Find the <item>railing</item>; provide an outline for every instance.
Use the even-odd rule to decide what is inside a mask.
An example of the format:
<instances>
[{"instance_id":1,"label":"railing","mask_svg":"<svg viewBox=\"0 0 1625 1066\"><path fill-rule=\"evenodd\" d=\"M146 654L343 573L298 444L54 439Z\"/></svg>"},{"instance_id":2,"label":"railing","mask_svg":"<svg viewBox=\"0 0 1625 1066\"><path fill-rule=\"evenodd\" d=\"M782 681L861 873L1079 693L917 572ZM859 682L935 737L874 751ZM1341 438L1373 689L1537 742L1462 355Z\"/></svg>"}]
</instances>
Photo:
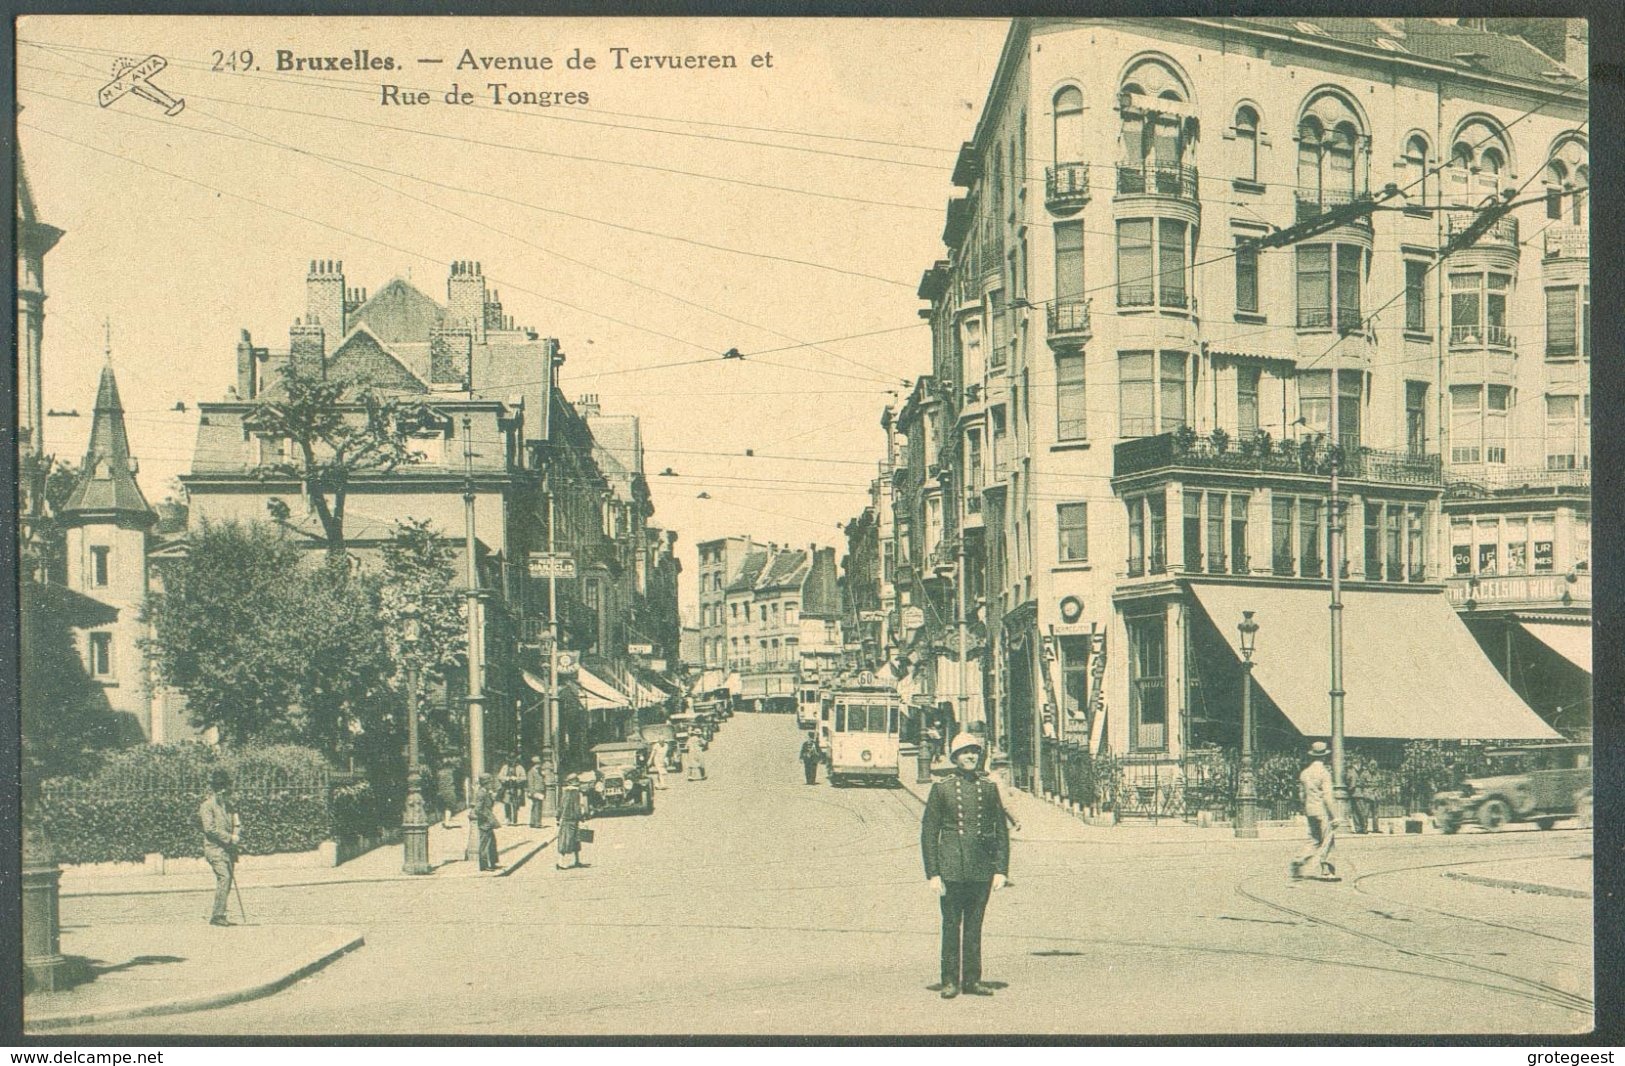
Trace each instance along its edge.
<instances>
[{"instance_id":1,"label":"railing","mask_svg":"<svg viewBox=\"0 0 1625 1066\"><path fill-rule=\"evenodd\" d=\"M1478 239L1478 245L1495 245L1517 249L1519 245L1519 232L1518 221L1515 217L1507 216L1491 225ZM1477 213L1461 211L1445 212L1446 232L1448 236L1453 236L1467 229L1478 217Z\"/></svg>"},{"instance_id":2,"label":"railing","mask_svg":"<svg viewBox=\"0 0 1625 1066\"><path fill-rule=\"evenodd\" d=\"M1084 163L1060 163L1046 169L1046 206L1052 210L1069 210L1084 206L1089 201L1088 165Z\"/></svg>"},{"instance_id":3,"label":"railing","mask_svg":"<svg viewBox=\"0 0 1625 1066\"><path fill-rule=\"evenodd\" d=\"M1169 196L1194 202L1198 200L1198 171L1194 166L1166 163L1118 163L1117 168L1117 194L1122 195L1156 195Z\"/></svg>"},{"instance_id":4,"label":"railing","mask_svg":"<svg viewBox=\"0 0 1625 1066\"><path fill-rule=\"evenodd\" d=\"M1585 228L1573 226L1554 226L1544 233L1544 259L1589 259L1589 232Z\"/></svg>"},{"instance_id":5,"label":"railing","mask_svg":"<svg viewBox=\"0 0 1625 1066\"><path fill-rule=\"evenodd\" d=\"M1051 338L1062 337L1085 339L1091 335L1091 321L1090 316L1091 302L1089 298L1072 297L1063 299L1058 298L1049 305L1047 314L1048 334Z\"/></svg>"},{"instance_id":6,"label":"railing","mask_svg":"<svg viewBox=\"0 0 1625 1066\"><path fill-rule=\"evenodd\" d=\"M1295 191L1296 212L1296 221L1301 222L1316 218L1336 208L1343 207L1355 202L1356 198L1351 192L1341 191L1318 191L1299 189ZM1350 219L1346 224L1360 227L1368 230L1372 228L1371 216L1367 214Z\"/></svg>"},{"instance_id":7,"label":"railing","mask_svg":"<svg viewBox=\"0 0 1625 1066\"><path fill-rule=\"evenodd\" d=\"M1177 439L1174 434L1167 433L1120 442L1114 449L1114 477L1180 467L1244 473L1301 474L1324 476L1330 473L1331 447L1316 440L1273 442L1262 436L1220 449L1209 438ZM1342 448L1339 473L1350 480L1436 487L1443 484L1442 466L1438 456L1363 448Z\"/></svg>"},{"instance_id":8,"label":"railing","mask_svg":"<svg viewBox=\"0 0 1625 1066\"><path fill-rule=\"evenodd\" d=\"M1297 311L1297 326L1301 329L1332 329L1334 317L1331 307L1299 307ZM1359 308L1338 308L1335 317L1337 329L1344 332L1363 332L1364 317Z\"/></svg>"},{"instance_id":9,"label":"railing","mask_svg":"<svg viewBox=\"0 0 1625 1066\"><path fill-rule=\"evenodd\" d=\"M1589 468L1569 470L1553 470L1542 467L1527 467L1470 475L1450 475L1447 484L1446 498L1484 498L1499 495L1538 495L1590 494L1592 480Z\"/></svg>"},{"instance_id":10,"label":"railing","mask_svg":"<svg viewBox=\"0 0 1625 1066\"><path fill-rule=\"evenodd\" d=\"M1449 342L1452 348L1472 348L1491 347L1516 351L1516 338L1506 327L1491 325L1460 325L1451 327Z\"/></svg>"},{"instance_id":11,"label":"railing","mask_svg":"<svg viewBox=\"0 0 1625 1066\"><path fill-rule=\"evenodd\" d=\"M1548 572L1529 574L1451 576L1446 579L1446 592L1451 604L1464 605L1470 602L1476 605L1590 603L1592 598L1591 575L1588 571L1565 574Z\"/></svg>"}]
</instances>

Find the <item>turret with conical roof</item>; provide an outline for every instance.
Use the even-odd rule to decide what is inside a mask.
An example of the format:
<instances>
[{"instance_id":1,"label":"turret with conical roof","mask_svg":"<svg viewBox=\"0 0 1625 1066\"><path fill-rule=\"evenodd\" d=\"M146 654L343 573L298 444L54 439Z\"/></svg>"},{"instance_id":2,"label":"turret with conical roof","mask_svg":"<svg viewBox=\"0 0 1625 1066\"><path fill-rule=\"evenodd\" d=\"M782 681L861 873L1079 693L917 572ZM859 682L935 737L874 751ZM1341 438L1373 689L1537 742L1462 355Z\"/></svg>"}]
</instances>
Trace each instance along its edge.
<instances>
[{"instance_id":1,"label":"turret with conical roof","mask_svg":"<svg viewBox=\"0 0 1625 1066\"><path fill-rule=\"evenodd\" d=\"M69 525L108 520L119 526L146 526L156 521L156 515L145 499L135 479L134 463L131 458L123 411L111 361L102 370L89 444L77 482L60 515L62 521Z\"/></svg>"}]
</instances>

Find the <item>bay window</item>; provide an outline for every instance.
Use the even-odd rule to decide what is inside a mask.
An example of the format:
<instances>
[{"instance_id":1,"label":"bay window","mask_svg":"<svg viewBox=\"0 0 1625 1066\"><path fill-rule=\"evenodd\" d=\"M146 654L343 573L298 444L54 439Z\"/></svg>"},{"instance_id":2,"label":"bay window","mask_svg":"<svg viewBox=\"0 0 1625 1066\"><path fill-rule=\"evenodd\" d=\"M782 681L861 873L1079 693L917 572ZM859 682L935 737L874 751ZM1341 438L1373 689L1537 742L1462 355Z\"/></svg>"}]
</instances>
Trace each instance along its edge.
<instances>
[{"instance_id":1,"label":"bay window","mask_svg":"<svg viewBox=\"0 0 1625 1066\"><path fill-rule=\"evenodd\" d=\"M1182 310L1189 306L1188 279L1188 225L1180 219L1154 219L1123 220L1118 223L1118 305L1124 307L1144 307L1159 306Z\"/></svg>"},{"instance_id":2,"label":"bay window","mask_svg":"<svg viewBox=\"0 0 1625 1066\"><path fill-rule=\"evenodd\" d=\"M1336 308L1335 326L1340 331L1355 331L1361 327L1361 290L1364 272L1364 249L1352 244L1297 246L1297 325L1305 329L1325 329L1334 327L1333 308Z\"/></svg>"},{"instance_id":3,"label":"bay window","mask_svg":"<svg viewBox=\"0 0 1625 1066\"><path fill-rule=\"evenodd\" d=\"M1478 347L1483 345L1510 347L1513 342L1506 321L1506 310L1511 278L1509 274L1488 272L1484 273L1452 273L1450 277L1451 289L1451 326L1450 343L1454 346Z\"/></svg>"}]
</instances>

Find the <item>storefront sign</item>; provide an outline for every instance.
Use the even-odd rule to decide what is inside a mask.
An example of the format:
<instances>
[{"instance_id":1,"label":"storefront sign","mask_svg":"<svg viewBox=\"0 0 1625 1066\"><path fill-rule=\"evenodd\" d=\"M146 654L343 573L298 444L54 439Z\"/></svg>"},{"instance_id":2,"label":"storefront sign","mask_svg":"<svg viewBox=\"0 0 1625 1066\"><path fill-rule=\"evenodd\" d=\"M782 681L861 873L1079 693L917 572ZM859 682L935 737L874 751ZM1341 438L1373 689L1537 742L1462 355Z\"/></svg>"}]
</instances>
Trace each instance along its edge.
<instances>
[{"instance_id":1,"label":"storefront sign","mask_svg":"<svg viewBox=\"0 0 1625 1066\"><path fill-rule=\"evenodd\" d=\"M527 561L530 576L534 578L548 578L573 579L576 575L575 560L573 556L565 553L552 553L534 552L529 554Z\"/></svg>"},{"instance_id":2,"label":"storefront sign","mask_svg":"<svg viewBox=\"0 0 1625 1066\"><path fill-rule=\"evenodd\" d=\"M1553 570L1553 541L1534 541L1534 569L1538 572L1549 572Z\"/></svg>"},{"instance_id":3,"label":"storefront sign","mask_svg":"<svg viewBox=\"0 0 1625 1066\"><path fill-rule=\"evenodd\" d=\"M645 656L652 656L654 653L654 648L652 644L646 643L629 643L627 647L628 653L632 655Z\"/></svg>"}]
</instances>

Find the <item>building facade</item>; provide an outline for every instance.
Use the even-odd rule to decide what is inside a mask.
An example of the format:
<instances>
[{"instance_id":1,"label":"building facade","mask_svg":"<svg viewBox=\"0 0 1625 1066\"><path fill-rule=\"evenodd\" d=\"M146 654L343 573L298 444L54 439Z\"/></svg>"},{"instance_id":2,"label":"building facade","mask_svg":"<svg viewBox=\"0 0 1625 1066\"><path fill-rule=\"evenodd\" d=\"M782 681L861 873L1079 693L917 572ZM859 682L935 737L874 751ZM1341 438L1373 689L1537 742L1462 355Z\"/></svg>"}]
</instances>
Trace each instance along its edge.
<instances>
[{"instance_id":1,"label":"building facade","mask_svg":"<svg viewBox=\"0 0 1625 1066\"><path fill-rule=\"evenodd\" d=\"M1341 513L1345 642L1415 640L1459 652L1465 632L1446 601L1458 565L1459 523L1479 537L1480 515L1518 512L1525 525L1494 520L1495 544L1521 540L1525 572L1559 540L1535 541L1536 513L1512 506L1527 470L1562 472L1572 494L1551 498L1552 521L1578 522L1588 435L1585 95L1568 60L1529 43L1563 20L1525 20L1492 29L1430 19L1016 19L973 139L961 149L943 238L949 252L920 281L933 332L932 365L898 418L910 444L896 475L899 531L914 579L928 591L933 573L964 584L993 651L982 663L986 725L1022 785L1056 788L1053 761L1068 744L1157 764L1239 740L1235 628L1242 608L1257 612L1263 735L1281 747L1327 731L1329 533ZM1551 732L1482 660L1452 679L1407 655L1365 656L1346 662L1349 737L1541 737ZM1487 711L1475 721L1434 722L1412 703L1460 685ZM1440 255L1483 204L1508 192L1524 201L1470 244ZM1384 210L1346 212L1303 238L1262 249L1256 240L1382 196ZM1342 485L1334 506L1329 480L1334 450ZM1510 567L1511 548L1484 561ZM1446 494L1462 482L1495 488Z\"/></svg>"}]
</instances>

